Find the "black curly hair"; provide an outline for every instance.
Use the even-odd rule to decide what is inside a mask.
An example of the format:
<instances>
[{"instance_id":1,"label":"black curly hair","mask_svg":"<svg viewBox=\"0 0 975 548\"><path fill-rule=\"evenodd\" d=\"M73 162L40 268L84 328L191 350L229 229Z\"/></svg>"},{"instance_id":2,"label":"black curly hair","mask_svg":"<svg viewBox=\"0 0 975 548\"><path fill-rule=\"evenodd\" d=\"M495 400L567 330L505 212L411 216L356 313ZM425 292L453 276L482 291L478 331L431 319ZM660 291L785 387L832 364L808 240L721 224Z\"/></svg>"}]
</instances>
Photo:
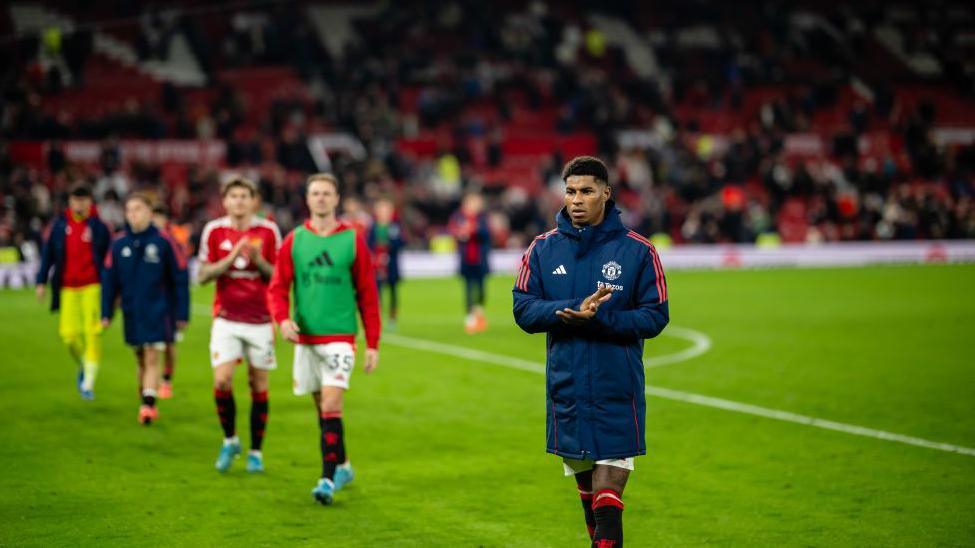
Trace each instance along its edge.
<instances>
[{"instance_id":1,"label":"black curly hair","mask_svg":"<svg viewBox=\"0 0 975 548\"><path fill-rule=\"evenodd\" d=\"M571 176L593 176L599 183L608 185L608 169L604 162L598 158L591 156L578 156L569 161L564 167L561 175L564 182Z\"/></svg>"}]
</instances>

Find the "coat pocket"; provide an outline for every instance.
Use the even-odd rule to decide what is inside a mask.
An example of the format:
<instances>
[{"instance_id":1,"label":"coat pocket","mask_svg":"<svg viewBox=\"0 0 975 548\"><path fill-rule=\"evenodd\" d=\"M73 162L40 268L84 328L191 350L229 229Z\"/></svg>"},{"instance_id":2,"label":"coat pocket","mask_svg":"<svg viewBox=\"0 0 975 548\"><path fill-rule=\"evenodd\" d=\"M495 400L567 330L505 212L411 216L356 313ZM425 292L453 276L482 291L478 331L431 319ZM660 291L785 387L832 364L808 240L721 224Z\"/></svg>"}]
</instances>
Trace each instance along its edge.
<instances>
[{"instance_id":1,"label":"coat pocket","mask_svg":"<svg viewBox=\"0 0 975 548\"><path fill-rule=\"evenodd\" d=\"M634 393L634 382L628 355L629 351L626 346L613 343L601 343L593 348L593 359L591 364L592 386L592 396L594 400L617 400L630 401Z\"/></svg>"}]
</instances>

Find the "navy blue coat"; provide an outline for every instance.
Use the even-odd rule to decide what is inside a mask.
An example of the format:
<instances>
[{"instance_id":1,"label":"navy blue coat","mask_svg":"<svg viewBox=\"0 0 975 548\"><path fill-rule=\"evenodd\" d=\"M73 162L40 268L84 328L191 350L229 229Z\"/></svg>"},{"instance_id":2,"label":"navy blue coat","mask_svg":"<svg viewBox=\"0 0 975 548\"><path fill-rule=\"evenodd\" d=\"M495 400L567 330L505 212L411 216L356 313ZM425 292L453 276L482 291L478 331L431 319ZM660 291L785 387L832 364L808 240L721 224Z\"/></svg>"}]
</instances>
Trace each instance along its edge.
<instances>
[{"instance_id":1,"label":"navy blue coat","mask_svg":"<svg viewBox=\"0 0 975 548\"><path fill-rule=\"evenodd\" d=\"M102 278L102 317L110 319L114 314L116 296L121 296L121 307L124 319L124 338L126 343L133 346L159 342L172 342L175 334L174 330L176 321L189 321L189 282L186 261L175 243L153 225L139 233L133 233L127 225L125 233L112 244Z\"/></svg>"},{"instance_id":2,"label":"navy blue coat","mask_svg":"<svg viewBox=\"0 0 975 548\"><path fill-rule=\"evenodd\" d=\"M603 223L592 227L574 228L564 209L557 215L558 228L536 238L525 253L513 293L513 312L517 324L528 333L546 332L547 451L564 457L595 460L623 458L645 454L645 381L642 357L644 339L657 336L669 322L666 282L658 255L648 240L624 227L614 204L610 200ZM604 284L611 284L614 290L609 301L600 306L595 316L585 326L567 326L554 313L564 308L578 309L584 299Z\"/></svg>"},{"instance_id":3,"label":"navy blue coat","mask_svg":"<svg viewBox=\"0 0 975 548\"><path fill-rule=\"evenodd\" d=\"M66 240L67 216L71 213L65 212L58 216L53 223L47 240L43 246L41 256L41 264L35 279L36 285L51 283L51 311L58 311L60 304L60 291L63 277L66 247ZM86 222L91 231L92 237L92 250L94 257L94 263L101 271L111 240L111 232L105 223L98 218L97 210L93 207Z\"/></svg>"}]
</instances>

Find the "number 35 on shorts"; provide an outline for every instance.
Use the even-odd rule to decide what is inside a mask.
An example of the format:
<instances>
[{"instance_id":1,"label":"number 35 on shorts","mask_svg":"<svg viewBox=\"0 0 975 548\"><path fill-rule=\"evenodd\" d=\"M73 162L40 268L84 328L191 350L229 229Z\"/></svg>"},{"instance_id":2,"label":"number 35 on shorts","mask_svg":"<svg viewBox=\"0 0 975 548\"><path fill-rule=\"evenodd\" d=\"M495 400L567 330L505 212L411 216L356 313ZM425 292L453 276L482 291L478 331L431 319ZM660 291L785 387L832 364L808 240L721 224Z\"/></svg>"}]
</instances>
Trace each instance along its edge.
<instances>
[{"instance_id":1,"label":"number 35 on shorts","mask_svg":"<svg viewBox=\"0 0 975 548\"><path fill-rule=\"evenodd\" d=\"M354 354L350 351L349 353L338 351L336 352L325 353L322 357L325 363L325 367L331 372L342 371L347 373L352 370L354 363Z\"/></svg>"},{"instance_id":2,"label":"number 35 on shorts","mask_svg":"<svg viewBox=\"0 0 975 548\"><path fill-rule=\"evenodd\" d=\"M336 342L327 344L311 345L299 344L295 346L293 374L294 385L293 390L296 395L302 395L317 392L323 387L329 386L348 389L355 358L353 344L341 342Z\"/></svg>"}]
</instances>

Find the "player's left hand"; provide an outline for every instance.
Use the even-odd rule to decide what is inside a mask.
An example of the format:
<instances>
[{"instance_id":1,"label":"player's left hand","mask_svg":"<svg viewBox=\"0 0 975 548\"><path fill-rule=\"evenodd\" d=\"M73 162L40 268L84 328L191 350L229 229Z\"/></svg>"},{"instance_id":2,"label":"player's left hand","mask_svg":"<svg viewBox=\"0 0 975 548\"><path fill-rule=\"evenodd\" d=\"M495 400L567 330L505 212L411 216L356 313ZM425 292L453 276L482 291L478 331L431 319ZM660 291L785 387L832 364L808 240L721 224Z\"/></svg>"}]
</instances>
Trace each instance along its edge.
<instances>
[{"instance_id":1,"label":"player's left hand","mask_svg":"<svg viewBox=\"0 0 975 548\"><path fill-rule=\"evenodd\" d=\"M101 325L103 329L107 329L110 325L111 323L111 319L109 318L102 318L101 321Z\"/></svg>"},{"instance_id":2,"label":"player's left hand","mask_svg":"<svg viewBox=\"0 0 975 548\"><path fill-rule=\"evenodd\" d=\"M568 308L564 308L563 310L556 311L555 314L560 318L563 323L574 326L578 326L586 324L595 314L595 309L588 309L584 311L579 311Z\"/></svg>"},{"instance_id":3,"label":"player's left hand","mask_svg":"<svg viewBox=\"0 0 975 548\"><path fill-rule=\"evenodd\" d=\"M176 323L176 328L178 331L182 331L187 327L188 321L178 320Z\"/></svg>"},{"instance_id":4,"label":"player's left hand","mask_svg":"<svg viewBox=\"0 0 975 548\"><path fill-rule=\"evenodd\" d=\"M365 354L364 367L365 374L369 374L375 370L378 364L379 354L378 349L367 349Z\"/></svg>"}]
</instances>

